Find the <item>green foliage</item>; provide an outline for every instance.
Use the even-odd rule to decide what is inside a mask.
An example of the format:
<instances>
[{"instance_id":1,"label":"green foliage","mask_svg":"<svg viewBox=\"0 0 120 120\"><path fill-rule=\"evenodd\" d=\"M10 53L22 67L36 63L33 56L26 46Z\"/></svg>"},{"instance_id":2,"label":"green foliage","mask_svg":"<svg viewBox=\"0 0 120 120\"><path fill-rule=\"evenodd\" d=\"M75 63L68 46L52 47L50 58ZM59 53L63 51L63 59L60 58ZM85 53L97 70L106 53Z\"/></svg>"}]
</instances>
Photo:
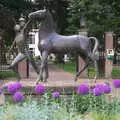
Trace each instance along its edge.
<instances>
[{"instance_id":1,"label":"green foliage","mask_svg":"<svg viewBox=\"0 0 120 120\"><path fill-rule=\"evenodd\" d=\"M35 101L31 101L33 102L23 103L23 105L15 104L17 105L8 105L4 107L5 106L0 107L0 120L29 120L27 119L32 120L75 120L77 119L82 120L81 117L81 115L79 115L71 113L68 112L66 107L64 106L60 106L59 104L55 103L51 103L50 105L42 104L37 104L39 103Z\"/></svg>"},{"instance_id":2,"label":"green foliage","mask_svg":"<svg viewBox=\"0 0 120 120\"><path fill-rule=\"evenodd\" d=\"M74 62L66 62L65 64L59 63L56 64L56 66L63 69L68 72L75 74L76 72L76 63Z\"/></svg>"},{"instance_id":3,"label":"green foliage","mask_svg":"<svg viewBox=\"0 0 120 120\"><path fill-rule=\"evenodd\" d=\"M120 101L117 99L113 99L109 101L105 95L99 96L93 96L92 94L84 95L73 94L71 99L69 99L69 101L64 97L62 97L60 102L56 102L56 101L50 99L50 92L44 94L43 96L44 100L38 102L34 100L34 101L30 99L22 103L16 104L7 104L4 106L0 106L0 120L42 120L90 120L119 120L120 115L119 110L120 112Z\"/></svg>"},{"instance_id":4,"label":"green foliage","mask_svg":"<svg viewBox=\"0 0 120 120\"><path fill-rule=\"evenodd\" d=\"M74 105L76 109L76 110L82 114L88 112L93 112L95 111L102 114L103 112L107 115L109 116L111 115L118 114L120 109L120 101L119 101L115 99L111 100L113 101L108 101L108 99L105 95L99 96L93 96L92 94L86 95L77 95L79 94L75 95L73 102L74 100Z\"/></svg>"},{"instance_id":5,"label":"green foliage","mask_svg":"<svg viewBox=\"0 0 120 120\"><path fill-rule=\"evenodd\" d=\"M2 8L5 8L11 11L11 14L12 12L14 16L18 18L19 18L21 13L25 14L29 12L30 10L31 12L32 6L33 5L31 1L25 0L17 0L19 1L13 0L8 1L10 0L2 0L1 2L0 0L0 4L4 7Z\"/></svg>"},{"instance_id":6,"label":"green foliage","mask_svg":"<svg viewBox=\"0 0 120 120\"><path fill-rule=\"evenodd\" d=\"M17 76L15 72L9 72L5 71L7 72L0 72L0 78L1 78L14 77L16 77Z\"/></svg>"},{"instance_id":7,"label":"green foliage","mask_svg":"<svg viewBox=\"0 0 120 120\"><path fill-rule=\"evenodd\" d=\"M34 0L36 1L36 5L39 10L40 8L43 9L45 5L47 7L52 14L55 24L56 31L63 34L65 33L65 29L68 25L67 19L68 13L68 9L67 11L68 4L69 2L65 0L44 0L46 1L42 0Z\"/></svg>"},{"instance_id":8,"label":"green foliage","mask_svg":"<svg viewBox=\"0 0 120 120\"><path fill-rule=\"evenodd\" d=\"M95 76L95 68L90 66L87 70L87 74L89 78L94 78Z\"/></svg>"},{"instance_id":9,"label":"green foliage","mask_svg":"<svg viewBox=\"0 0 120 120\"><path fill-rule=\"evenodd\" d=\"M4 40L4 45L8 45L7 46L11 44L11 43L14 38L14 25L18 22L19 16L20 18L21 13L25 15L27 15L32 9L32 3L30 1L24 0L4 0L0 1L0 29L3 33L4 32L2 37L4 38L1 40Z\"/></svg>"},{"instance_id":10,"label":"green foliage","mask_svg":"<svg viewBox=\"0 0 120 120\"><path fill-rule=\"evenodd\" d=\"M34 59L36 62L40 61L41 60L40 56L35 56Z\"/></svg>"},{"instance_id":11,"label":"green foliage","mask_svg":"<svg viewBox=\"0 0 120 120\"><path fill-rule=\"evenodd\" d=\"M74 102L77 112L78 111L82 114L86 112L87 111L89 107L90 97L87 95L77 95L79 94L75 95Z\"/></svg>"},{"instance_id":12,"label":"green foliage","mask_svg":"<svg viewBox=\"0 0 120 120\"><path fill-rule=\"evenodd\" d=\"M102 96L97 96L97 97L90 94L88 95L80 95L76 94L74 100L75 103L74 103L76 107L77 111L78 111L83 114L84 113L88 111L92 111L95 110L99 112L102 111L104 107L103 106L107 104L107 101L104 100L106 99Z\"/></svg>"},{"instance_id":13,"label":"green foliage","mask_svg":"<svg viewBox=\"0 0 120 120\"><path fill-rule=\"evenodd\" d=\"M113 68L112 73L112 78L120 78L120 69L118 68L119 69Z\"/></svg>"},{"instance_id":14,"label":"green foliage","mask_svg":"<svg viewBox=\"0 0 120 120\"><path fill-rule=\"evenodd\" d=\"M78 31L80 28L81 27L82 29L82 26L80 26L81 20L82 19L86 21L86 26L88 29L90 35L94 35L95 36L103 43L103 33L106 31L119 31L120 25L120 6L119 7L120 1L116 0L118 1L108 0L110 1L100 0L70 0L69 3L69 15L68 19L69 25L67 29L66 30L70 33L78 33Z\"/></svg>"},{"instance_id":15,"label":"green foliage","mask_svg":"<svg viewBox=\"0 0 120 120\"><path fill-rule=\"evenodd\" d=\"M88 119L92 120L90 119L95 120L119 120L119 114L113 115L113 114L108 116L106 113L102 112L103 113L98 113L95 111L93 112L92 112L87 115L86 114L86 119L90 120Z\"/></svg>"}]
</instances>

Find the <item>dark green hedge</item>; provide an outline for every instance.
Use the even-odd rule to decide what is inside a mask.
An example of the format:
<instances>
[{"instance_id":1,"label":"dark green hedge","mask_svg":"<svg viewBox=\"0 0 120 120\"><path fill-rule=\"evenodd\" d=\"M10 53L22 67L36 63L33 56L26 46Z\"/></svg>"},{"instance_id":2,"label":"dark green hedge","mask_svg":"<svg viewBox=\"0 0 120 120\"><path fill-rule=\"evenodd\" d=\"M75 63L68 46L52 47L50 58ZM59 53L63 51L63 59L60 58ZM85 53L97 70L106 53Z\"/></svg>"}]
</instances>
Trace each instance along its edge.
<instances>
[{"instance_id":1,"label":"dark green hedge","mask_svg":"<svg viewBox=\"0 0 120 120\"><path fill-rule=\"evenodd\" d=\"M11 77L16 77L17 76L15 72L0 72L0 78L4 78Z\"/></svg>"},{"instance_id":2,"label":"dark green hedge","mask_svg":"<svg viewBox=\"0 0 120 120\"><path fill-rule=\"evenodd\" d=\"M112 73L112 78L120 78L120 68L113 68Z\"/></svg>"}]
</instances>

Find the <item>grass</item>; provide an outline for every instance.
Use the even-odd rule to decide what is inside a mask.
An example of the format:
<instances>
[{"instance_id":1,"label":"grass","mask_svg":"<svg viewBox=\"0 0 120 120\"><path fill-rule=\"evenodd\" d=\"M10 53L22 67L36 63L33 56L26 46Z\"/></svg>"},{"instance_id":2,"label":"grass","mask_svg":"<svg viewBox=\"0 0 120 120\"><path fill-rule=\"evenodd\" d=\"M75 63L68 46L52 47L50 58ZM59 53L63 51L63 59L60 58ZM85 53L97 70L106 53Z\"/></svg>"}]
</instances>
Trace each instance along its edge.
<instances>
[{"instance_id":1,"label":"grass","mask_svg":"<svg viewBox=\"0 0 120 120\"><path fill-rule=\"evenodd\" d=\"M120 68L113 68L112 73L112 78L120 78Z\"/></svg>"},{"instance_id":2,"label":"grass","mask_svg":"<svg viewBox=\"0 0 120 120\"><path fill-rule=\"evenodd\" d=\"M76 63L72 62L69 62L64 64L60 63L57 63L56 66L63 69L68 72L75 74L76 74ZM88 69L87 74L89 78L94 78L95 74L95 68L92 66L91 65ZM112 73L112 78L120 78L120 68L113 68ZM102 74L99 74L99 77L104 77L104 74L100 73Z\"/></svg>"},{"instance_id":3,"label":"grass","mask_svg":"<svg viewBox=\"0 0 120 120\"><path fill-rule=\"evenodd\" d=\"M7 71L5 72L0 72L0 78L1 78L14 77L16 77L17 76L15 72L8 71L10 72Z\"/></svg>"},{"instance_id":4,"label":"grass","mask_svg":"<svg viewBox=\"0 0 120 120\"><path fill-rule=\"evenodd\" d=\"M72 62L68 62L64 64L60 63L58 63L55 65L59 68L61 68L68 72L75 74L76 74L76 63ZM95 74L95 71L94 66L93 68L92 66L88 68L88 72L87 73L90 78L94 78Z\"/></svg>"},{"instance_id":5,"label":"grass","mask_svg":"<svg viewBox=\"0 0 120 120\"><path fill-rule=\"evenodd\" d=\"M76 72L76 63L72 62L68 62L64 64L60 63L58 63L55 65L59 68L61 68L68 72L72 73L73 74L77 73Z\"/></svg>"},{"instance_id":6,"label":"grass","mask_svg":"<svg viewBox=\"0 0 120 120\"><path fill-rule=\"evenodd\" d=\"M87 74L89 78L94 78L95 76L95 68L91 66L90 66L87 71Z\"/></svg>"},{"instance_id":7,"label":"grass","mask_svg":"<svg viewBox=\"0 0 120 120\"><path fill-rule=\"evenodd\" d=\"M73 74L76 74L76 63L72 62L68 62L64 64L60 63L58 63L55 65L59 68L63 68L62 69ZM87 72L87 76L90 78L94 78L95 76L95 68L93 66L89 66L91 67L88 67ZM100 73L99 76L100 78L105 76L103 75L105 74ZM119 75L117 76L120 76L120 72ZM117 73L118 73L118 72L117 71Z\"/></svg>"}]
</instances>

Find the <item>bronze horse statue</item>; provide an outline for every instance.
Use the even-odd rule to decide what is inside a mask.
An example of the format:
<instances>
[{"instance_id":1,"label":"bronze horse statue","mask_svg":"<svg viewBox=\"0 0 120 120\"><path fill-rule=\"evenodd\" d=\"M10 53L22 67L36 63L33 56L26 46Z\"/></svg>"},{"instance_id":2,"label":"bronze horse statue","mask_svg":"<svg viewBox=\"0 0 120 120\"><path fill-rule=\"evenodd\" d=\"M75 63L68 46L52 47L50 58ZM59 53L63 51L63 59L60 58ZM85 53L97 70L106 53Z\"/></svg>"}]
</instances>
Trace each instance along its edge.
<instances>
[{"instance_id":1,"label":"bronze horse statue","mask_svg":"<svg viewBox=\"0 0 120 120\"><path fill-rule=\"evenodd\" d=\"M55 26L52 15L51 14L49 11L50 10L43 9L45 10L40 10L33 12L28 15L30 21L31 20L38 21L40 22L39 35L39 41L38 46L39 50L41 53L42 54L41 63L39 74L37 79L37 83L40 81L47 81L48 75L48 63L47 59L49 54L52 53L61 53L59 52L67 53L71 51L76 51L82 58L85 62L85 64L83 68L76 74L75 80L77 80L79 75L92 63L95 62L93 63L97 64L96 59L96 54L98 51L98 46L99 44L97 38L93 37L88 37L83 35L79 35L65 36L58 34L55 30ZM95 41L94 42L94 47L93 50L90 44L91 44L91 40Z\"/></svg>"}]
</instances>

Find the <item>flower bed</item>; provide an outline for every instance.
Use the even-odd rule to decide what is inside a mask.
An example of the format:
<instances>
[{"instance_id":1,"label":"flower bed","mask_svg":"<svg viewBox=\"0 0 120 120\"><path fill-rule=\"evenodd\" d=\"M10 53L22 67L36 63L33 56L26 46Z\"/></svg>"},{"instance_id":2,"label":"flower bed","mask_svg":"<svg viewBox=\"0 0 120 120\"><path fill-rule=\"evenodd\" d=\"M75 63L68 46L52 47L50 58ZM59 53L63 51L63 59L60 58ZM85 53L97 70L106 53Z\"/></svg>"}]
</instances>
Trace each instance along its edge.
<instances>
[{"instance_id":1,"label":"flower bed","mask_svg":"<svg viewBox=\"0 0 120 120\"><path fill-rule=\"evenodd\" d=\"M44 85L40 84L36 85L34 88L34 90L38 97L39 101L30 99L30 96L25 97L23 93L22 92L22 84L17 82L15 83L9 84L7 87L8 92L11 94L11 98L14 102L14 104L7 104L3 106L0 106L0 119L5 120L56 120L119 120L120 116L120 102L118 98L112 98L111 94L112 88L112 87L106 84L98 84L91 89L89 85L85 84L83 84L79 85L73 93L72 98L68 101L67 97L63 97L59 91L48 91L46 87ZM118 79L117 79L112 82L115 89L118 90L120 87L120 80ZM1 95L3 91L4 92L1 87L0 92Z\"/></svg>"}]
</instances>

